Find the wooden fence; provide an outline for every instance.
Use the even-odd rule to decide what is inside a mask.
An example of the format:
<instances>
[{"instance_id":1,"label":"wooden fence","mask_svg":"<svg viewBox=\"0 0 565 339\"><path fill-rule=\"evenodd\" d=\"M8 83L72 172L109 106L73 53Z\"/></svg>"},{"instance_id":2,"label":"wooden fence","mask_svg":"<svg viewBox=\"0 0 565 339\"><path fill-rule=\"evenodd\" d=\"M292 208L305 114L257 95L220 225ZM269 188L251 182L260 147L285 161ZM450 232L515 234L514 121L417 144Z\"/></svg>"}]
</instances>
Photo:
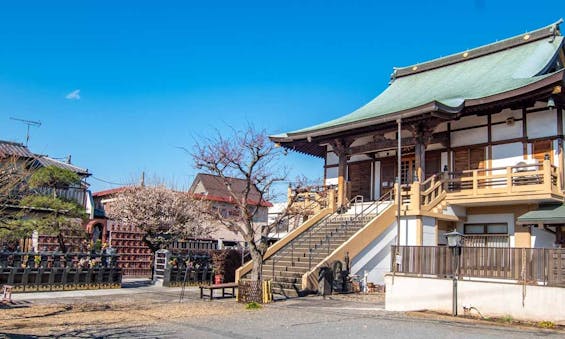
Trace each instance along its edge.
<instances>
[{"instance_id":1,"label":"wooden fence","mask_svg":"<svg viewBox=\"0 0 565 339\"><path fill-rule=\"evenodd\" d=\"M462 247L459 259L459 278L482 278L511 280L529 284L541 284L549 286L565 287L565 249L520 248L468 247ZM451 277L453 273L453 254L451 248L443 246L392 246L391 267L398 273L407 275L428 276L433 276L441 278Z\"/></svg>"}]
</instances>

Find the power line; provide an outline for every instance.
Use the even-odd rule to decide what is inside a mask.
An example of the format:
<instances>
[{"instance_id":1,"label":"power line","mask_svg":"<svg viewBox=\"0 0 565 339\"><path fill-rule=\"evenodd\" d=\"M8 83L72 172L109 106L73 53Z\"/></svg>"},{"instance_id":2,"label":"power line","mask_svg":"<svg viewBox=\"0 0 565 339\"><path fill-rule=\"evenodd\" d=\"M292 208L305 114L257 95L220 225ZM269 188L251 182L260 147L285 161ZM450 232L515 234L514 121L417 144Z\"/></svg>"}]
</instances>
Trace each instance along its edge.
<instances>
[{"instance_id":1,"label":"power line","mask_svg":"<svg viewBox=\"0 0 565 339\"><path fill-rule=\"evenodd\" d=\"M109 184L113 185L124 186L128 186L133 184L131 183L119 183L113 182L106 180L93 176L91 176L92 179Z\"/></svg>"}]
</instances>

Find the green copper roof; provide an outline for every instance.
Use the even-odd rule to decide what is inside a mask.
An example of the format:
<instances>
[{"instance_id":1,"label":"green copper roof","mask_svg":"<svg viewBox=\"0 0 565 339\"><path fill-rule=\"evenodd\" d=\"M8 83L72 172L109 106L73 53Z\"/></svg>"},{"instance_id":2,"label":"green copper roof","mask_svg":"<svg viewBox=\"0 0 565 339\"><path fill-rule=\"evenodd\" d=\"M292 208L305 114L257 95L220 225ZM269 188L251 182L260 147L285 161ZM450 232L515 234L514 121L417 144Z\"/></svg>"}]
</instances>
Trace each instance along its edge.
<instances>
[{"instance_id":1,"label":"green copper roof","mask_svg":"<svg viewBox=\"0 0 565 339\"><path fill-rule=\"evenodd\" d=\"M528 212L517 218L518 223L523 224L537 224L541 223L548 224L558 224L562 223L565 224L565 205L559 204L549 204L547 205L542 205L536 210Z\"/></svg>"},{"instance_id":2,"label":"green copper roof","mask_svg":"<svg viewBox=\"0 0 565 339\"><path fill-rule=\"evenodd\" d=\"M351 128L351 124L375 121L379 118L419 109L449 113L459 113L468 100L479 99L514 90L540 81L553 75L547 73L548 68L556 58L563 43L563 37L558 34L557 27L559 22L526 35L523 35L418 65L395 69L392 82L388 88L373 100L351 113L336 119L317 125L285 134L273 136L273 139L309 135L324 135L324 130L340 128Z\"/></svg>"}]
</instances>

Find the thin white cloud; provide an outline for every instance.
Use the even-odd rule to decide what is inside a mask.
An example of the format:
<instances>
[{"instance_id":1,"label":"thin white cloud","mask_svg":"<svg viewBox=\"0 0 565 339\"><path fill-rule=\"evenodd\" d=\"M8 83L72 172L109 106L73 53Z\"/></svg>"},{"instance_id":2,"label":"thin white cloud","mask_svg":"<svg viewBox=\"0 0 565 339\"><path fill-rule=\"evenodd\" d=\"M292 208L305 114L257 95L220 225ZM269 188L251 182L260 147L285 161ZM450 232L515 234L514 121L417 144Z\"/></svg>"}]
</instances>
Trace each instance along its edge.
<instances>
[{"instance_id":1,"label":"thin white cloud","mask_svg":"<svg viewBox=\"0 0 565 339\"><path fill-rule=\"evenodd\" d=\"M77 89L69 93L65 96L66 99L71 100L79 100L80 98L80 89Z\"/></svg>"}]
</instances>

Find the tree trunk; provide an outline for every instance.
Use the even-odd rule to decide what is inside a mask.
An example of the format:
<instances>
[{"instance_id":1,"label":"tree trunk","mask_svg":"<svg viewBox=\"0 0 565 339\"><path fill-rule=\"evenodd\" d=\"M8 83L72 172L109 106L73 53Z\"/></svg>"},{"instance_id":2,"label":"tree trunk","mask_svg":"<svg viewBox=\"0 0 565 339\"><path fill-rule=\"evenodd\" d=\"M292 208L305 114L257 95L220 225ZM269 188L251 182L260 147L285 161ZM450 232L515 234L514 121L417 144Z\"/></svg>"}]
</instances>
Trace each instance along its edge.
<instances>
[{"instance_id":1,"label":"tree trunk","mask_svg":"<svg viewBox=\"0 0 565 339\"><path fill-rule=\"evenodd\" d=\"M262 279L263 257L256 247L252 246L250 246L250 252L252 259L253 266L252 267L251 276L251 280L256 281L262 281Z\"/></svg>"},{"instance_id":2,"label":"tree trunk","mask_svg":"<svg viewBox=\"0 0 565 339\"><path fill-rule=\"evenodd\" d=\"M59 232L57 236L57 239L59 244L59 248L63 253L67 253L67 249L64 241L64 237L62 232Z\"/></svg>"}]
</instances>

